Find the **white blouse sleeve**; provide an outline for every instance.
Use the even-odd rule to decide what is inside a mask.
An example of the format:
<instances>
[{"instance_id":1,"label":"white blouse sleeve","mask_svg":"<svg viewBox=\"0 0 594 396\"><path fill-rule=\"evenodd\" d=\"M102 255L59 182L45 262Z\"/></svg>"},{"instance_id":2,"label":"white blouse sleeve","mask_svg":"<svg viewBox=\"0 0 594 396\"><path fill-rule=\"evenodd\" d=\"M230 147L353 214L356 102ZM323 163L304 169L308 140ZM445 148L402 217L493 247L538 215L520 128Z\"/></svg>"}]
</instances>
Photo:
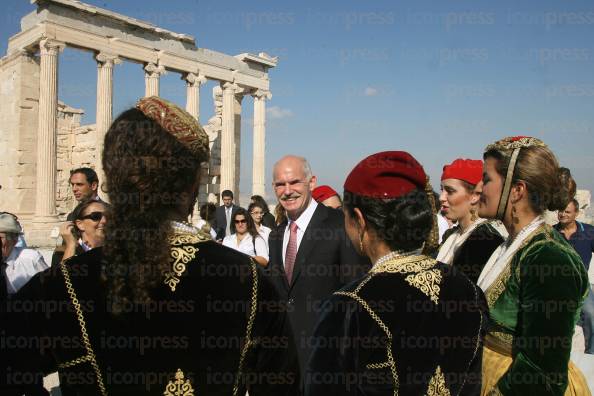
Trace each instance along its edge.
<instances>
[{"instance_id":1,"label":"white blouse sleeve","mask_svg":"<svg viewBox=\"0 0 594 396\"><path fill-rule=\"evenodd\" d=\"M269 261L269 255L268 248L267 244L261 236L259 236L255 238L255 239L256 256L259 256L264 258Z\"/></svg>"}]
</instances>

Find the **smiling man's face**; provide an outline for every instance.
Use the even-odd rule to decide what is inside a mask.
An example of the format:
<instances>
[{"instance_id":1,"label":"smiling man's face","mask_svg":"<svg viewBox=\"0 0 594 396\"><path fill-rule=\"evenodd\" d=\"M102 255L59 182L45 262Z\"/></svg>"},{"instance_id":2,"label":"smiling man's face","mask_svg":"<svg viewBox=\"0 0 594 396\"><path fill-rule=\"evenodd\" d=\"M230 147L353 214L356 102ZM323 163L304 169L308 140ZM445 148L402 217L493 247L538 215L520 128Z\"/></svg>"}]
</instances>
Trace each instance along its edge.
<instances>
[{"instance_id":1,"label":"smiling man's face","mask_svg":"<svg viewBox=\"0 0 594 396\"><path fill-rule=\"evenodd\" d=\"M292 220L296 220L307 207L311 199L311 193L315 186L316 180L315 176L308 176L305 172L303 160L298 157L288 156L282 159L275 165L273 175L273 187L278 200L286 211L288 217Z\"/></svg>"}]
</instances>

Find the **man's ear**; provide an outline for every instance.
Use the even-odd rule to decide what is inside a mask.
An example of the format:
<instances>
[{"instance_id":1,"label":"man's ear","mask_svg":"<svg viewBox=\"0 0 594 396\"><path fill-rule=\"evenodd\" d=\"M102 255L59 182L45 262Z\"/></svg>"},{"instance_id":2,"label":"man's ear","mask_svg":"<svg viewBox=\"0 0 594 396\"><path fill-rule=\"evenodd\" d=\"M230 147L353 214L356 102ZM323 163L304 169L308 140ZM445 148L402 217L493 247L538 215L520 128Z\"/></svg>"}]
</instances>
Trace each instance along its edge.
<instances>
[{"instance_id":1,"label":"man's ear","mask_svg":"<svg viewBox=\"0 0 594 396\"><path fill-rule=\"evenodd\" d=\"M94 181L96 182L91 183L91 187L92 191L95 191L95 193L98 189L98 182Z\"/></svg>"},{"instance_id":2,"label":"man's ear","mask_svg":"<svg viewBox=\"0 0 594 396\"><path fill-rule=\"evenodd\" d=\"M312 176L310 179L309 183L309 187L310 191L312 191L316 188L317 184L317 178L316 176Z\"/></svg>"}]
</instances>

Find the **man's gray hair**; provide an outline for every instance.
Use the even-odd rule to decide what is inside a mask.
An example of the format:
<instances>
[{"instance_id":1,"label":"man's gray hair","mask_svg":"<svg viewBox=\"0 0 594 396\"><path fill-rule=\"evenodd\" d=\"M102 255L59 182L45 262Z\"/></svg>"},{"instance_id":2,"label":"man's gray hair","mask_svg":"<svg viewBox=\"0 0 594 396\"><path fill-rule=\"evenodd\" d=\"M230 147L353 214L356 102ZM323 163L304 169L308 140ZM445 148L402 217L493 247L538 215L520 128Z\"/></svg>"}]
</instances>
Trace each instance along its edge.
<instances>
[{"instance_id":1,"label":"man's gray hair","mask_svg":"<svg viewBox=\"0 0 594 396\"><path fill-rule=\"evenodd\" d=\"M302 169L306 179L310 179L313 175L310 164L309 163L306 158L300 156L294 155L286 155L280 159L274 164L273 169L273 179L274 177L274 173L277 166L279 162L288 157L292 157L300 161L302 165Z\"/></svg>"}]
</instances>

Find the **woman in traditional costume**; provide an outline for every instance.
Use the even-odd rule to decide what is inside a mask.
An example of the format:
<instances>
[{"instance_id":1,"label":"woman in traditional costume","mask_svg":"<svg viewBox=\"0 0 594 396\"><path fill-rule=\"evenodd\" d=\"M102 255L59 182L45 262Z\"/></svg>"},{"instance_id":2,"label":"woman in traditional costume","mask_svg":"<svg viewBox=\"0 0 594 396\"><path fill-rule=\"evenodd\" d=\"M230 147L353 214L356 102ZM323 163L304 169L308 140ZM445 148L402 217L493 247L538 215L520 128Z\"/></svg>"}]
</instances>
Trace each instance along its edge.
<instances>
[{"instance_id":1,"label":"woman in traditional costume","mask_svg":"<svg viewBox=\"0 0 594 396\"><path fill-rule=\"evenodd\" d=\"M335 293L324 305L313 339L314 349L305 378L307 396L348 395L478 395L481 387L480 379L483 326L486 317L484 298L479 288L454 268L439 262L424 253L433 249L436 244L437 228L434 213L434 194L423 168L409 153L398 151L376 153L360 162L350 173L344 184L344 210L346 232L360 254L369 257L374 264L367 274Z\"/></svg>"},{"instance_id":2,"label":"woman in traditional costume","mask_svg":"<svg viewBox=\"0 0 594 396\"><path fill-rule=\"evenodd\" d=\"M39 377L45 371L58 371L63 395L246 395L267 395L290 394L299 383L293 342L283 333L284 315L275 305L280 299L274 286L259 266L247 256L212 241L209 234L186 222L199 192L201 163L209 158L208 136L192 116L172 103L157 97L140 99L135 107L124 112L114 121L106 135L102 159L112 207L106 229L106 245L70 259L32 279L13 301L15 309L8 309L0 324L3 340L24 339L16 349L3 341L0 353L6 366L0 369L0 386ZM32 310L16 309L23 306L38 307ZM43 354L48 362L37 360Z\"/></svg>"},{"instance_id":3,"label":"woman in traditional costume","mask_svg":"<svg viewBox=\"0 0 594 396\"><path fill-rule=\"evenodd\" d=\"M485 292L490 312L490 317L483 358L483 395L590 395L585 379L576 367L569 361L574 327L579 317L581 304L588 292L588 276L578 255L562 236L545 223L543 216L545 210L563 210L575 192L575 183L562 172L555 156L540 139L520 136L506 138L487 146L484 156L483 184L479 207L479 217L502 220L509 234L507 241L497 248L485 266L477 282Z\"/></svg>"},{"instance_id":4,"label":"woman in traditional costume","mask_svg":"<svg viewBox=\"0 0 594 396\"><path fill-rule=\"evenodd\" d=\"M481 160L457 159L450 164L444 166L441 178L441 192L439 199L441 206L440 211L447 219L458 225L446 232L443 242L439 249L437 260L453 266L466 275L472 281L476 283L483 268L493 252L504 240L502 233L507 237L507 232L499 222L489 221L478 217L477 213L480 194L483 164Z\"/></svg>"}]
</instances>

